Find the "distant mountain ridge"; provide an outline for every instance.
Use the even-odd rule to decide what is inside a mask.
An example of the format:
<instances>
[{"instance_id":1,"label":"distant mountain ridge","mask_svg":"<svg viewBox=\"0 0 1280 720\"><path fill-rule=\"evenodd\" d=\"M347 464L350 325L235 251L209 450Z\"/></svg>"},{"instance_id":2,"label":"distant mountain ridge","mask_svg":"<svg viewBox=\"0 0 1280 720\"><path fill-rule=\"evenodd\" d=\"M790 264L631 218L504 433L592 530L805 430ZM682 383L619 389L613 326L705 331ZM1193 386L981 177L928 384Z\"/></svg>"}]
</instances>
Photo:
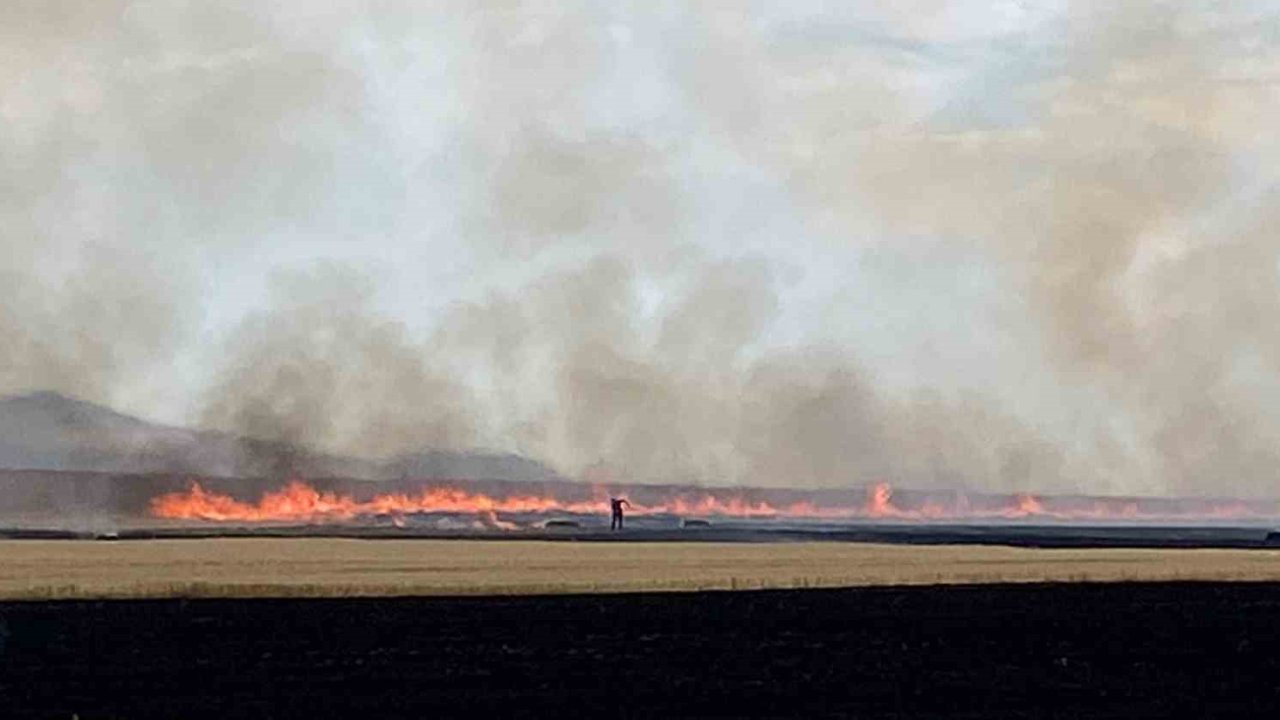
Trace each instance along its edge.
<instances>
[{"instance_id":1,"label":"distant mountain ridge","mask_svg":"<svg viewBox=\"0 0 1280 720\"><path fill-rule=\"evenodd\" d=\"M387 479L406 477L434 477L536 481L561 479L555 471L540 462L517 455L480 452L420 451L381 461L324 453L309 448L236 436L228 433L155 424L107 407L47 391L0 397L0 469L137 473L174 472L214 476L262 477L294 473L311 476Z\"/></svg>"}]
</instances>

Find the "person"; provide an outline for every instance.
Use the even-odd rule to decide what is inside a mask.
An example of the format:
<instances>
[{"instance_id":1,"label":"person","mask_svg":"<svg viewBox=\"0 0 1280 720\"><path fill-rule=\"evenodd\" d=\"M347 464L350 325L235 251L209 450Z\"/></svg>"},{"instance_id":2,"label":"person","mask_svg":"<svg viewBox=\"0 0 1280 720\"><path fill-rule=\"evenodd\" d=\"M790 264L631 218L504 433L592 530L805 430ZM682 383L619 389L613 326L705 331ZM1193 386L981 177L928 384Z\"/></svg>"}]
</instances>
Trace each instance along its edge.
<instances>
[{"instance_id":1,"label":"person","mask_svg":"<svg viewBox=\"0 0 1280 720\"><path fill-rule=\"evenodd\" d=\"M612 509L611 530L620 530L623 526L623 519L624 515L623 510L624 506L630 507L630 503L626 499L612 498L610 500Z\"/></svg>"}]
</instances>

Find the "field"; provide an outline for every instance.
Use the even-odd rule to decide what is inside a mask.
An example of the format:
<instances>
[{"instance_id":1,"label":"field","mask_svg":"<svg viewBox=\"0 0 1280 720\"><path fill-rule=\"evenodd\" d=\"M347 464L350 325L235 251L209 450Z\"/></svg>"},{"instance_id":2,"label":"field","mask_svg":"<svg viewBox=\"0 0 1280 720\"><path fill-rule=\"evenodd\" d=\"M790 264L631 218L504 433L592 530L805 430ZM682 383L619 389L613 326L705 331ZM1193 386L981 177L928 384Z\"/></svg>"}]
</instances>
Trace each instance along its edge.
<instances>
[{"instance_id":1,"label":"field","mask_svg":"<svg viewBox=\"0 0 1280 720\"><path fill-rule=\"evenodd\" d=\"M1280 584L1091 584L868 588L829 590L567 595L453 598L220 599L0 603L0 625L8 645L0 648L0 707L5 718L199 718L664 717L1054 718L1272 717L1280 697Z\"/></svg>"},{"instance_id":2,"label":"field","mask_svg":"<svg viewBox=\"0 0 1280 720\"><path fill-rule=\"evenodd\" d=\"M1042 549L983 546L880 545L832 542L763 543L416 540L317 538L210 538L112 541L0 541L0 703L6 718L280 718L509 716L983 718L1171 717L1192 707L1199 716L1255 716L1280 702L1280 581L1280 562L1280 551L1215 549Z\"/></svg>"},{"instance_id":3,"label":"field","mask_svg":"<svg viewBox=\"0 0 1280 720\"><path fill-rule=\"evenodd\" d=\"M0 541L0 599L32 599L210 597L315 597L521 594L989 583L995 582L1213 580L1280 581L1280 550L1038 549L991 546L930 546L841 543L764 543L367 540L323 538L228 538L191 540L67 541Z\"/></svg>"}]
</instances>

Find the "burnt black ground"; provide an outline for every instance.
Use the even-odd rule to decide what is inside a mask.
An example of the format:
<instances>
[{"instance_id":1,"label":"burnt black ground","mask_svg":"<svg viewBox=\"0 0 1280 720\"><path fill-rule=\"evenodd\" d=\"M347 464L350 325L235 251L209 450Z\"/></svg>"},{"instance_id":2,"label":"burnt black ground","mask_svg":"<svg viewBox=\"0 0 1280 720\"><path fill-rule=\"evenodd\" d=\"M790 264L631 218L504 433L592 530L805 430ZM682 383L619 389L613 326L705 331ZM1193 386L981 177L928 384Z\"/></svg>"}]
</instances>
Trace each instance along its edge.
<instances>
[{"instance_id":1,"label":"burnt black ground","mask_svg":"<svg viewBox=\"0 0 1280 720\"><path fill-rule=\"evenodd\" d=\"M124 527L108 533L70 530L0 527L0 539L23 540L108 540L199 539L224 537L277 538L314 537L376 539L455 539L513 541L621 542L708 542L751 543L774 542L845 542L942 545L993 545L1051 548L1280 548L1280 535L1271 525L1226 523L1190 525L1148 523L1099 525L1016 521L997 523L926 523L875 521L852 521L829 523L746 520L713 521L708 527L681 528L681 517L653 516L628 519L625 532L609 532L606 517L575 517L580 527L537 527L547 519L536 515L510 517L526 526L517 531L473 528L444 530L422 525L404 527L360 524L273 526L242 526L211 524L174 527ZM457 516L458 522L469 522L473 516Z\"/></svg>"},{"instance_id":2,"label":"burnt black ground","mask_svg":"<svg viewBox=\"0 0 1280 720\"><path fill-rule=\"evenodd\" d=\"M995 718L1272 717L1280 702L1280 584L1165 584L1051 585L451 599L121 601L0 604L8 638L0 663L0 717L95 718L321 718L485 716L794 716Z\"/></svg>"}]
</instances>

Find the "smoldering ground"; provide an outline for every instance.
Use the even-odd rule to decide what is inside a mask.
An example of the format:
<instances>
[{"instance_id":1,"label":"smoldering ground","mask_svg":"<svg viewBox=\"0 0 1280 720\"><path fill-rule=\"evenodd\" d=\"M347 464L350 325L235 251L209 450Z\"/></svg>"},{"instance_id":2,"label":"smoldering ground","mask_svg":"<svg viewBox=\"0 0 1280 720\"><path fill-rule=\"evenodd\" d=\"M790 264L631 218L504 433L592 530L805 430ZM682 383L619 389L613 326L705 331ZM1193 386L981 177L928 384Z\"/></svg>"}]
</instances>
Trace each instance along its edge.
<instances>
[{"instance_id":1,"label":"smoldering ground","mask_svg":"<svg viewBox=\"0 0 1280 720\"><path fill-rule=\"evenodd\" d=\"M491 448L539 457L569 476L626 480L840 487L886 477L901 487L1193 495L1270 495L1280 431L1277 248L1269 126L1278 114L1271 67L1280 20L1266 7L1217 10L1159 2L1037 8L958 2L824 9L599 8L588 4L339 3L323 14L295 2L272 6L18 1L1 10L5 78L0 95L4 291L0 385L7 391L47 388L265 440L271 472L287 473L293 446L379 457L421 449ZM961 269L989 288L976 305L949 304ZM906 335L923 337L919 360L884 354Z\"/></svg>"}]
</instances>

